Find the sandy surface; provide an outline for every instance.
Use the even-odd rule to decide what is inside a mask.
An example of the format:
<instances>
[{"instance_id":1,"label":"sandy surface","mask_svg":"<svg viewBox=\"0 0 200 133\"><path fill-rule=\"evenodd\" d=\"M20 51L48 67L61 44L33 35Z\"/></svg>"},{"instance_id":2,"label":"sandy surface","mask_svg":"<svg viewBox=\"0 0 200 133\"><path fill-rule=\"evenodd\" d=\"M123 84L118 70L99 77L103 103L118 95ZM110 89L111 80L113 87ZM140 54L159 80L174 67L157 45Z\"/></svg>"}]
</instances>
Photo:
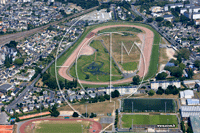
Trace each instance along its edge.
<instances>
[{"instance_id":1,"label":"sandy surface","mask_svg":"<svg viewBox=\"0 0 200 133\"><path fill-rule=\"evenodd\" d=\"M168 59L175 59L174 54L175 56L175 50L171 48L166 48L166 52L168 57L170 58Z\"/></svg>"},{"instance_id":2,"label":"sandy surface","mask_svg":"<svg viewBox=\"0 0 200 133\"><path fill-rule=\"evenodd\" d=\"M143 51L145 59L145 66L143 60L141 57L141 62L138 75L141 77L145 75L148 71L150 60L152 47L153 43L154 35L152 31L147 28L139 26L131 25L108 25L110 26L106 26L100 27L95 29L87 35L87 36L79 45L65 62L63 65L64 66L69 66L73 65L73 64L76 59L79 52L80 50L80 53L87 53L89 50L90 52L88 53L92 53L91 51L91 47L90 49L87 44L88 44L91 38L95 36L96 33L100 30L113 27L133 27L138 28L144 31L145 33L145 39L143 49ZM66 79L72 81L73 79L73 77L69 76L67 73L68 67L61 67L58 72L60 76L61 76ZM77 80L81 83L84 84L101 85L110 84L110 82L96 82ZM120 84L130 82L132 81L132 78L126 78L128 79L124 79L117 81L112 81L112 84ZM145 69L145 73L144 75L144 71Z\"/></svg>"}]
</instances>

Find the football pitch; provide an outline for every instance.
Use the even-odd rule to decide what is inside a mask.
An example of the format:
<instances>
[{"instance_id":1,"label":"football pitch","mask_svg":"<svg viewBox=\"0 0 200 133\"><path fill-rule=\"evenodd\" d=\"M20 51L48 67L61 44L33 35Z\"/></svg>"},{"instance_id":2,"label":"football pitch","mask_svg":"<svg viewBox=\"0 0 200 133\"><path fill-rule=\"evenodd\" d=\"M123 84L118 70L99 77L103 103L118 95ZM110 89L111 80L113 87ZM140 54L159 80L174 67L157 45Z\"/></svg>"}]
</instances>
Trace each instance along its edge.
<instances>
[{"instance_id":1,"label":"football pitch","mask_svg":"<svg viewBox=\"0 0 200 133\"><path fill-rule=\"evenodd\" d=\"M88 131L87 127L90 125L82 122L80 123L75 122L77 123L73 122L43 122L45 123L41 123L37 126L36 126L35 130L36 128L35 132L38 133L80 133L84 132L82 133L87 133Z\"/></svg>"},{"instance_id":2,"label":"football pitch","mask_svg":"<svg viewBox=\"0 0 200 133\"><path fill-rule=\"evenodd\" d=\"M178 123L177 118L175 115L125 115L125 113L122 117L122 123L123 121L122 126L124 128L130 128L133 121L133 125L156 125L160 124L163 125L167 125L171 124L169 125L175 124L177 128Z\"/></svg>"},{"instance_id":3,"label":"football pitch","mask_svg":"<svg viewBox=\"0 0 200 133\"><path fill-rule=\"evenodd\" d=\"M166 112L175 112L175 103L173 99L147 99L149 98L145 99L139 98L133 99L129 98L131 99L123 99L122 102L122 106L123 112L133 112L131 111L136 112L165 112L166 109Z\"/></svg>"}]
</instances>

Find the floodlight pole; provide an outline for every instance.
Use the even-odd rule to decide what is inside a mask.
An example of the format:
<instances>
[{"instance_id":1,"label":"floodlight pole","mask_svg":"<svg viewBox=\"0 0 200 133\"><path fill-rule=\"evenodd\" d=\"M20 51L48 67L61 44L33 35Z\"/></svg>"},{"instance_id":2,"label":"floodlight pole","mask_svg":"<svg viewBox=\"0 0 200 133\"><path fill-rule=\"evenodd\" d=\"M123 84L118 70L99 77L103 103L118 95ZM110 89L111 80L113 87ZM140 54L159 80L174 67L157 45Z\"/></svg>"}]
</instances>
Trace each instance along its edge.
<instances>
[{"instance_id":1,"label":"floodlight pole","mask_svg":"<svg viewBox=\"0 0 200 133\"><path fill-rule=\"evenodd\" d=\"M112 33L110 33L110 103L111 101L111 86L112 84L111 85L112 78L111 74L112 76Z\"/></svg>"}]
</instances>

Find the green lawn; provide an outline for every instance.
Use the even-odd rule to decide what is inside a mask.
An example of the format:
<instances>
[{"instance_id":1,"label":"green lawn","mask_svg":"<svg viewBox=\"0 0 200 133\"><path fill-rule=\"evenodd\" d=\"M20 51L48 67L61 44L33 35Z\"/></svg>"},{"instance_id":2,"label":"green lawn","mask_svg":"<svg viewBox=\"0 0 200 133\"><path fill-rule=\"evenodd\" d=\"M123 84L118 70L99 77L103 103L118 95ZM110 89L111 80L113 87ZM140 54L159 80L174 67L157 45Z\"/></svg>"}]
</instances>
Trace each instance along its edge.
<instances>
[{"instance_id":1,"label":"green lawn","mask_svg":"<svg viewBox=\"0 0 200 133\"><path fill-rule=\"evenodd\" d=\"M124 70L131 71L133 71L137 69L138 63L139 62L129 62L121 64Z\"/></svg>"},{"instance_id":2,"label":"green lawn","mask_svg":"<svg viewBox=\"0 0 200 133\"><path fill-rule=\"evenodd\" d=\"M146 76L145 75L145 79L151 78L154 77L157 72L158 68L159 58L159 45L153 45L152 50L151 58L149 68L149 70Z\"/></svg>"},{"instance_id":3,"label":"green lawn","mask_svg":"<svg viewBox=\"0 0 200 133\"><path fill-rule=\"evenodd\" d=\"M57 60L57 66L62 66L62 65L71 54L77 47L82 41L92 30L97 28L100 27L110 25L116 25L120 24L129 25L133 25L142 26L147 28L153 31L154 33L154 44L157 44L158 45L160 41L160 37L159 33L154 30L151 26L139 23L122 22L107 22L109 23L105 23L97 25L90 26L86 28L85 29L82 35L76 43L69 49L59 58ZM53 63L49 69L50 70L48 70L53 77L55 77L55 64ZM156 75L154 74L158 71L151 71L147 72L149 73L146 79L152 76L148 76L150 75ZM152 67L157 66L157 64L152 64L153 62L151 61L152 63L151 62L149 68L154 68ZM65 81L63 80L65 79L60 76L58 76L59 80ZM154 58L153 57L153 56L151 56L151 60ZM153 49L152 52L153 54ZM156 52L155 54L157 54ZM155 55L154 57L156 57ZM57 70L58 72L58 69Z\"/></svg>"},{"instance_id":4,"label":"green lawn","mask_svg":"<svg viewBox=\"0 0 200 133\"><path fill-rule=\"evenodd\" d=\"M122 120L123 122L122 126L125 128L130 128L131 126L132 120L133 118L133 125L151 125L166 124L166 125L169 124L175 124L177 128L178 123L177 118L175 115L123 115Z\"/></svg>"},{"instance_id":5,"label":"green lawn","mask_svg":"<svg viewBox=\"0 0 200 133\"><path fill-rule=\"evenodd\" d=\"M105 82L110 80L110 58L109 54L100 41L92 41L90 45L92 47L95 49L96 49L96 51L93 55L87 56L82 56L78 59L77 64L77 70L78 76L80 80L95 81L101 81ZM121 75L120 77L121 73L113 61L112 64L112 74L117 76L112 76L112 80L118 80L123 78ZM76 78L77 77L76 75L75 66L74 64L70 70L70 75ZM86 79L86 75L89 75L89 79Z\"/></svg>"},{"instance_id":6,"label":"green lawn","mask_svg":"<svg viewBox=\"0 0 200 133\"><path fill-rule=\"evenodd\" d=\"M60 123L56 124L54 123L50 124L52 123L43 123L38 125L40 126L38 127L41 127L36 129L36 133L81 133L82 131L81 123L73 124L66 124L62 123L64 124Z\"/></svg>"},{"instance_id":7,"label":"green lawn","mask_svg":"<svg viewBox=\"0 0 200 133\"><path fill-rule=\"evenodd\" d=\"M98 33L111 32L115 32L128 31L139 33L140 33L143 31L139 29L134 27L116 27L118 28L113 27L111 28L104 29L98 32Z\"/></svg>"}]
</instances>

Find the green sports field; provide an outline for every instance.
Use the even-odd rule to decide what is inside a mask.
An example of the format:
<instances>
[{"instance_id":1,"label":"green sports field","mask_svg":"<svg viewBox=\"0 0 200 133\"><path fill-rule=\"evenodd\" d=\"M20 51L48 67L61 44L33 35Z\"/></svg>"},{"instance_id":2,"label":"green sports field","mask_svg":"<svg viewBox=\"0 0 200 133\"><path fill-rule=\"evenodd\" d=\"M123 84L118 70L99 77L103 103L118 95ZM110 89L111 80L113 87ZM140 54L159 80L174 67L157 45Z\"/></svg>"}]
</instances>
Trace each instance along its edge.
<instances>
[{"instance_id":1,"label":"green sports field","mask_svg":"<svg viewBox=\"0 0 200 133\"><path fill-rule=\"evenodd\" d=\"M125 113L122 117L122 124L123 122L122 127L125 128L130 128L131 126L132 120L133 118L133 125L152 125L165 124L163 125L171 124L175 124L177 128L178 123L177 118L175 115L125 115Z\"/></svg>"},{"instance_id":2,"label":"green sports field","mask_svg":"<svg viewBox=\"0 0 200 133\"><path fill-rule=\"evenodd\" d=\"M128 99L123 99L122 101L123 111L126 112L132 112L133 109L133 112L165 112L166 109L166 112L171 112L169 113L175 112L175 106L176 106L173 99L158 99L142 98L126 98ZM165 105L166 103L166 107Z\"/></svg>"},{"instance_id":3,"label":"green sports field","mask_svg":"<svg viewBox=\"0 0 200 133\"><path fill-rule=\"evenodd\" d=\"M84 123L79 123L75 122L77 123L71 122L72 123L66 122L43 122L36 126L35 131L37 133L82 133L82 129L83 131L83 133L87 133L88 131L88 129L87 129L89 125L87 125ZM83 125L83 129L82 127L81 125Z\"/></svg>"}]
</instances>

